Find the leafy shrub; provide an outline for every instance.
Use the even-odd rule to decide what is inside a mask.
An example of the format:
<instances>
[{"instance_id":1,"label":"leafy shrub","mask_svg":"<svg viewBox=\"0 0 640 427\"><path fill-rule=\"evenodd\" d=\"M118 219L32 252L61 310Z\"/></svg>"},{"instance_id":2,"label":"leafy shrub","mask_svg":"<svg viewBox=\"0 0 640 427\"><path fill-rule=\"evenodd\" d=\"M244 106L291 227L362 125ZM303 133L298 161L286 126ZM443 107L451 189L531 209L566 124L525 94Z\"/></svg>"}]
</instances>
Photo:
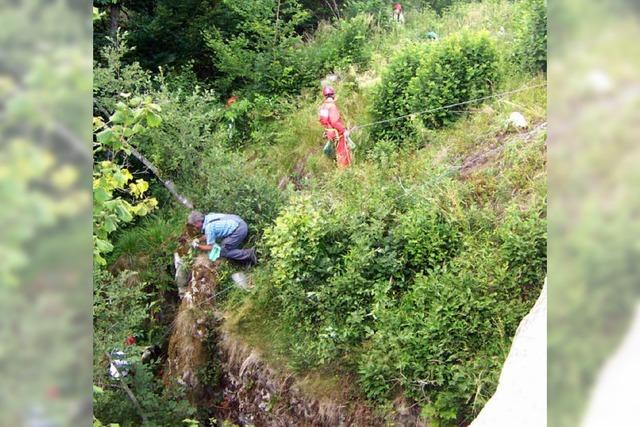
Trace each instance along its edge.
<instances>
[{"instance_id":1,"label":"leafy shrub","mask_svg":"<svg viewBox=\"0 0 640 427\"><path fill-rule=\"evenodd\" d=\"M276 303L280 309L282 323L288 325L292 333L293 364L299 367L328 363L348 354L374 333L374 307L386 305L404 292L416 271L425 271L447 261L457 250L458 231L454 221L438 207L437 196L430 205L420 188L408 200L400 185L389 185L387 171L358 172L354 170L332 180L326 184L332 189L330 194L317 193L313 196L299 197L277 217L274 226L265 231L265 241L270 254L272 271L269 283L274 286Z\"/></svg>"},{"instance_id":2,"label":"leafy shrub","mask_svg":"<svg viewBox=\"0 0 640 427\"><path fill-rule=\"evenodd\" d=\"M381 401L402 390L423 406L423 414L445 425L457 425L468 422L490 396L495 387L501 365L518 323L533 303L542 284L546 257L543 252L546 227L536 208L524 213L512 207L496 232L469 233L461 246L466 249L442 267L438 266L427 275L419 275L397 305L391 305L376 313L375 335L359 363L360 384L371 399Z\"/></svg>"},{"instance_id":3,"label":"leafy shrub","mask_svg":"<svg viewBox=\"0 0 640 427\"><path fill-rule=\"evenodd\" d=\"M363 14L370 15L373 19L373 23L378 27L385 29L389 29L392 23L391 16L391 8L389 4L375 0L347 0L343 8L345 16L352 17Z\"/></svg>"},{"instance_id":4,"label":"leafy shrub","mask_svg":"<svg viewBox=\"0 0 640 427\"><path fill-rule=\"evenodd\" d=\"M312 63L318 64L315 68L316 72L323 73L335 70L343 69L350 64L363 69L369 62L371 58L371 53L368 43L368 37L371 33L371 19L369 15L360 14L348 20L340 20L332 27L316 35L313 43L306 47L308 54L313 58Z\"/></svg>"},{"instance_id":5,"label":"leafy shrub","mask_svg":"<svg viewBox=\"0 0 640 427\"><path fill-rule=\"evenodd\" d=\"M301 87L317 87L319 80L329 73L345 69L352 65L360 69L365 69L371 59L371 50L367 40L372 32L372 21L370 15L358 15L350 19L337 21L334 25L322 25L314 34L314 38L309 42L299 46L296 53L291 59L296 68L296 73L299 77Z\"/></svg>"},{"instance_id":6,"label":"leafy shrub","mask_svg":"<svg viewBox=\"0 0 640 427\"><path fill-rule=\"evenodd\" d=\"M537 289L538 285L544 280L546 269L547 236L546 231L546 224L541 207L535 207L525 213L513 207L507 212L497 232L501 245L501 254L507 265L512 279L512 283L524 292L529 292L533 289Z\"/></svg>"},{"instance_id":7,"label":"leafy shrub","mask_svg":"<svg viewBox=\"0 0 640 427\"><path fill-rule=\"evenodd\" d=\"M393 57L383 75L380 83L377 87L373 95L371 111L372 120L377 121L404 116L412 112L408 103L408 87L411 80L415 75L421 61L427 52L427 45L418 44L405 47ZM397 141L410 138L412 131L409 118L374 125L371 132L374 139L386 139Z\"/></svg>"},{"instance_id":8,"label":"leafy shrub","mask_svg":"<svg viewBox=\"0 0 640 427\"><path fill-rule=\"evenodd\" d=\"M280 192L273 178L258 170L252 169L243 155L212 143L200 156L196 165L189 175L179 181L181 187L196 206L203 210L238 214L246 220L249 226L250 233L261 232L266 225L271 223L276 216L284 200L284 194Z\"/></svg>"},{"instance_id":9,"label":"leafy shrub","mask_svg":"<svg viewBox=\"0 0 640 427\"><path fill-rule=\"evenodd\" d=\"M296 0L287 0L277 3L273 0L263 0L246 3L224 0L223 4L229 14L226 21L236 24L222 29L217 27L203 32L206 44L213 56L215 66L221 76L214 83L221 93L229 96L234 88L244 87L250 91L256 91L263 94L282 93L293 93L299 90L299 82L295 80L294 67L288 60L291 51L301 40L295 32L296 27L308 19L308 13L304 11Z\"/></svg>"},{"instance_id":10,"label":"leafy shrub","mask_svg":"<svg viewBox=\"0 0 640 427\"><path fill-rule=\"evenodd\" d=\"M547 65L547 9L546 0L524 0L521 5L517 28L514 40L514 49L513 56L516 62L520 64L525 70L532 72L546 71Z\"/></svg>"},{"instance_id":11,"label":"leafy shrub","mask_svg":"<svg viewBox=\"0 0 640 427\"><path fill-rule=\"evenodd\" d=\"M451 35L432 47L423 59L416 72L416 76L410 82L408 90L410 107L413 112L422 112L441 108L449 105L461 103L486 96L490 94L498 79L498 53L489 37L486 33L471 34L467 33ZM461 111L466 109L465 104L454 108L444 109L420 115L425 127L440 127L449 123L459 116Z\"/></svg>"},{"instance_id":12,"label":"leafy shrub","mask_svg":"<svg viewBox=\"0 0 640 427\"><path fill-rule=\"evenodd\" d=\"M195 88L192 93L172 93L162 89L154 93L158 103L162 108L163 123L158 127L151 130L138 138L136 142L139 149L160 171L164 179L179 180L190 175L197 166L197 159L206 148L210 146L213 134L220 120L221 108L213 92Z\"/></svg>"},{"instance_id":13,"label":"leafy shrub","mask_svg":"<svg viewBox=\"0 0 640 427\"><path fill-rule=\"evenodd\" d=\"M126 272L114 277L110 273L98 270L94 274L94 303L93 308L94 342L94 383L102 390L96 397L94 405L94 416L104 423L118 422L122 425L130 425L134 422L142 423L139 412L119 384L119 380L108 376L109 362L105 354L117 350L123 351L130 366L130 373L123 378L138 400L149 420L156 425L175 425L195 411L179 391L166 393L163 384L155 375L158 366L141 364L141 355L145 345L151 342L148 331L150 310L153 305L151 296L146 292L147 284L139 279L137 273ZM135 336L135 343L129 345L125 344L125 338Z\"/></svg>"},{"instance_id":14,"label":"leafy shrub","mask_svg":"<svg viewBox=\"0 0 640 427\"><path fill-rule=\"evenodd\" d=\"M94 62L93 73L93 92L94 114L106 118L116 110L116 104L120 99L120 93L126 93L140 95L147 93L152 89L152 81L150 73L146 71L136 62L129 64L124 61L124 56L132 50L128 45L128 33L118 33L117 42L111 42L102 49L98 60Z\"/></svg>"},{"instance_id":15,"label":"leafy shrub","mask_svg":"<svg viewBox=\"0 0 640 427\"><path fill-rule=\"evenodd\" d=\"M408 267L416 271L425 271L435 268L450 258L457 252L461 233L454 222L448 214L431 201L418 204L400 216L394 235L401 247L401 251L406 258Z\"/></svg>"}]
</instances>

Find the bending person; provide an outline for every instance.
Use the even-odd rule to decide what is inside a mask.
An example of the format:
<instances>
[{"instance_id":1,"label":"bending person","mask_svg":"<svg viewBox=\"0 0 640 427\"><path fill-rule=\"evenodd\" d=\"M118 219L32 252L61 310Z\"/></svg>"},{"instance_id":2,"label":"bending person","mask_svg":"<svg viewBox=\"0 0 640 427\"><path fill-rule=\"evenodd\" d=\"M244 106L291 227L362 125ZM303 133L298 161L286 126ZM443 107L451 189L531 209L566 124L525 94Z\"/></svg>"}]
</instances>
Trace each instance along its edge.
<instances>
[{"instance_id":1,"label":"bending person","mask_svg":"<svg viewBox=\"0 0 640 427\"><path fill-rule=\"evenodd\" d=\"M232 260L251 265L255 265L257 262L255 248L245 249L240 248L247 236L248 231L248 227L245 221L237 215L218 213L210 213L205 216L200 211L193 211L189 214L187 223L203 234L202 236L192 242L192 247L199 250L210 252L209 259L214 260L220 256ZM216 241L220 239L220 246Z\"/></svg>"}]
</instances>

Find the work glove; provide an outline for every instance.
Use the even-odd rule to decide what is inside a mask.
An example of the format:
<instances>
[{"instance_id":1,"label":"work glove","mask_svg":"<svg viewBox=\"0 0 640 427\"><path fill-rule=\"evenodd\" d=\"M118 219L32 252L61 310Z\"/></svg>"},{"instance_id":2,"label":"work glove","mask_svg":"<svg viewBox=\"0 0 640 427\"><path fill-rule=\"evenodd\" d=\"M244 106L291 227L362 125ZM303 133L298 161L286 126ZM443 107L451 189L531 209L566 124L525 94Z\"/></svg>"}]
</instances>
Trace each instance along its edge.
<instances>
[{"instance_id":1,"label":"work glove","mask_svg":"<svg viewBox=\"0 0 640 427\"><path fill-rule=\"evenodd\" d=\"M195 249L198 249L199 247L199 241L198 239L194 239L191 243L191 247Z\"/></svg>"}]
</instances>

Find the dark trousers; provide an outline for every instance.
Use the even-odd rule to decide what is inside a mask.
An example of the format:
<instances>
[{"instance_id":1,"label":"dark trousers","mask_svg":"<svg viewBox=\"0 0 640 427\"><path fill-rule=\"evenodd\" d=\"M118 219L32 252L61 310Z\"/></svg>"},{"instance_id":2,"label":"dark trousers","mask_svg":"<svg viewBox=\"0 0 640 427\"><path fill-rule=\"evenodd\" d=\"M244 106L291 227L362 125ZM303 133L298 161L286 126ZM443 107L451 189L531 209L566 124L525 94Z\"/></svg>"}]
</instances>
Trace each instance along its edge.
<instances>
[{"instance_id":1,"label":"dark trousers","mask_svg":"<svg viewBox=\"0 0 640 427\"><path fill-rule=\"evenodd\" d=\"M221 256L232 260L245 263L251 261L252 249L240 249L241 246L246 238L248 231L248 226L240 217L234 216L233 219L238 222L238 226L233 233L226 237L221 242Z\"/></svg>"}]
</instances>

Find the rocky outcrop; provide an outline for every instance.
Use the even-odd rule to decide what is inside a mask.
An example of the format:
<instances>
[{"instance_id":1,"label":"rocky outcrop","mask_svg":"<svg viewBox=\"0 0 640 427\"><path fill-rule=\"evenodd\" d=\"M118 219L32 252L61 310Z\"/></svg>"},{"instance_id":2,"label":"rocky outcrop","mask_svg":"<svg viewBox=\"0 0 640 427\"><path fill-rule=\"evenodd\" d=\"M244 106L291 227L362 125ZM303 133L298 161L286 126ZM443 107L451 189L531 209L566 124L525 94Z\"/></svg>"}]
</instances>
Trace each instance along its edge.
<instances>
[{"instance_id":1,"label":"rocky outcrop","mask_svg":"<svg viewBox=\"0 0 640 427\"><path fill-rule=\"evenodd\" d=\"M418 420L417 408L412 408L404 402L396 402L395 411L391 414L380 414L362 402L340 402L327 398L316 398L303 391L297 379L292 375L283 374L272 369L256 350L241 342L227 332L219 332L218 348L222 372L223 402L220 408L220 415L241 425L274 426L383 426L391 425L402 426L424 426Z\"/></svg>"},{"instance_id":2,"label":"rocky outcrop","mask_svg":"<svg viewBox=\"0 0 640 427\"><path fill-rule=\"evenodd\" d=\"M206 255L202 254L195 259L193 265L191 279L182 299L177 315L173 322L171 336L169 342L167 362L164 379L165 386L169 387L176 383L185 387L189 392L189 396L192 402L200 399L203 388L198 374L211 360L210 352L206 348L206 340L215 332L216 324L212 307L214 307L218 281L217 270L218 264L210 262Z\"/></svg>"},{"instance_id":3,"label":"rocky outcrop","mask_svg":"<svg viewBox=\"0 0 640 427\"><path fill-rule=\"evenodd\" d=\"M173 325L169 342L164 381L166 388L179 384L184 387L191 403L201 408L205 408L218 420L229 420L238 425L269 426L424 426L418 421L419 409L402 399L397 400L391 413L383 414L375 411L362 401L342 398L318 397L304 390L301 382L293 375L277 371L268 364L258 351L224 329L221 325L221 315L215 311L218 288L218 268L221 261L211 262L206 255L200 254L193 263L190 278Z\"/></svg>"}]
</instances>

